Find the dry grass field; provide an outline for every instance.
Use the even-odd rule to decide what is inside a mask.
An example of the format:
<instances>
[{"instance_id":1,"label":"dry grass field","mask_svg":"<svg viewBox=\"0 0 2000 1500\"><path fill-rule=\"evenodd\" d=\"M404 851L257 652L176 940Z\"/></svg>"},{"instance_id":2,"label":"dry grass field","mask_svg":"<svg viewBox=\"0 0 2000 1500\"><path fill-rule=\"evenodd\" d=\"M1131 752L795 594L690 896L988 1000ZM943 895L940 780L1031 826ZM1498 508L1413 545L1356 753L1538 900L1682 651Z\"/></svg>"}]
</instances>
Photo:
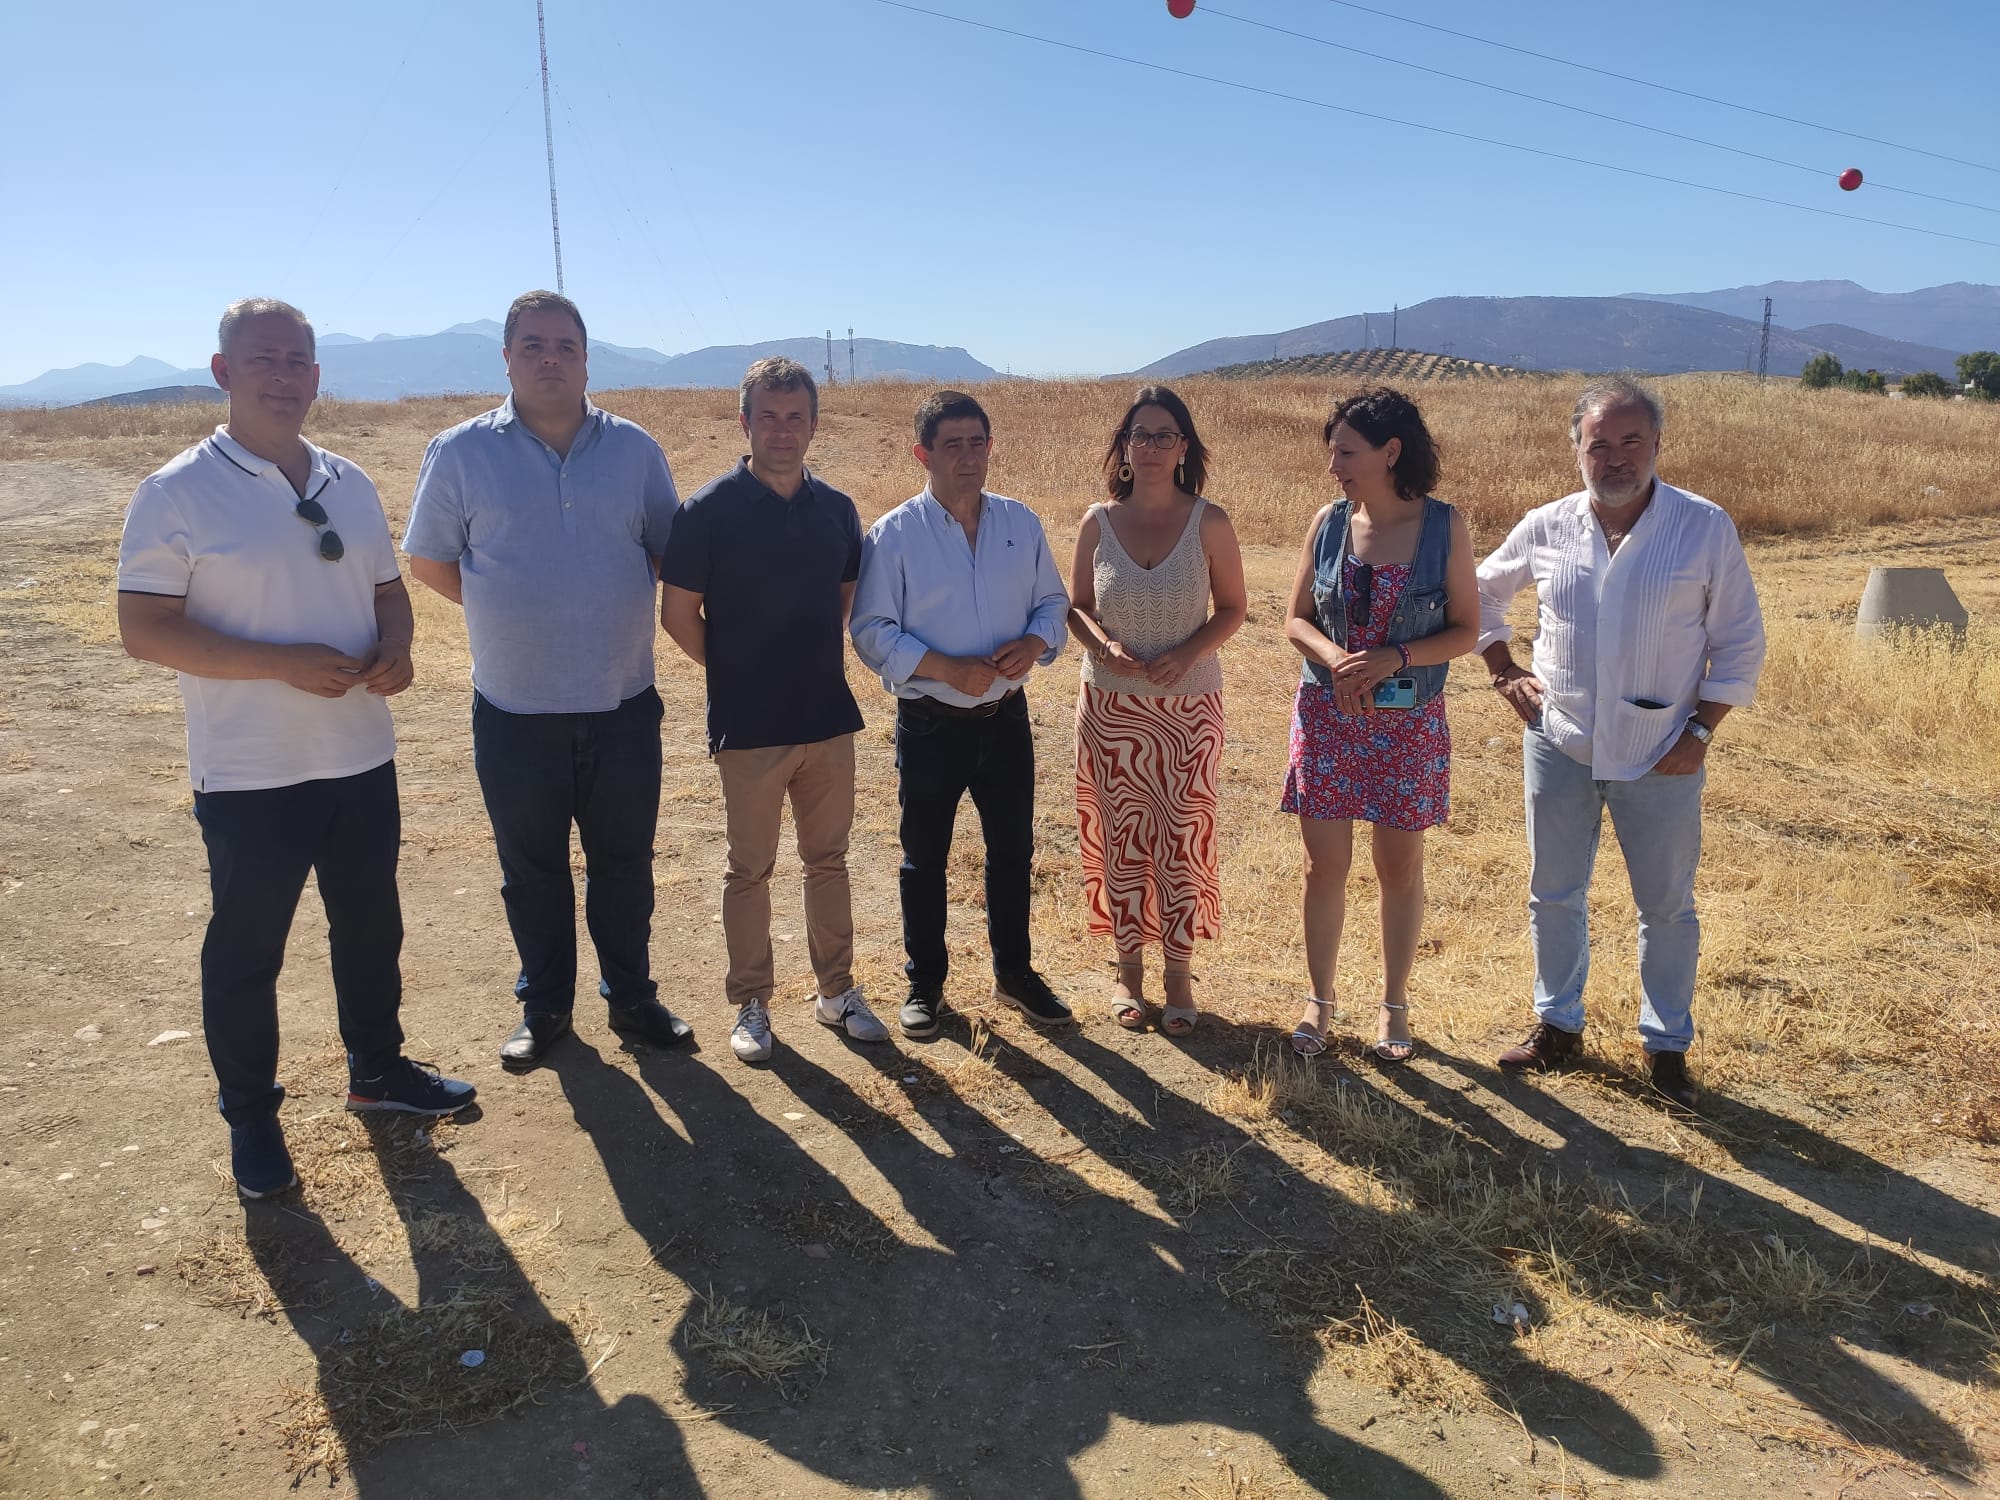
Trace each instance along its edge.
<instances>
[{"instance_id":1,"label":"dry grass field","mask_svg":"<svg viewBox=\"0 0 2000 1500\"><path fill-rule=\"evenodd\" d=\"M286 1120L305 1186L293 1201L245 1210L235 1202L200 1038L195 963L207 901L172 678L118 652L110 595L118 525L131 484L213 422L183 407L0 413L1 923L7 1001L0 1029L0 1493L153 1495L1004 1496L1900 1496L1991 1493L2000 1427L2000 410L1688 377L1667 381L1666 476L1729 507L1749 542L1772 645L1757 705L1731 716L1709 761L1695 1072L1709 1094L1699 1120L1656 1107L1637 1085L1635 925L1611 840L1597 876L1589 1070L1513 1081L1490 1065L1528 1016L1518 729L1472 667L1452 679L1453 819L1429 840L1430 915L1412 994L1419 1060L1389 1072L1362 1059L1378 964L1365 859L1352 888L1341 1044L1312 1068L1278 1046L1302 991L1296 829L1275 811L1296 662L1277 628L1304 524L1329 493L1315 439L1335 381L1179 382L1219 462L1211 487L1246 543L1251 620L1227 652L1223 938L1196 957L1206 1021L1189 1044L1118 1031L1105 1010L1109 956L1085 935L1068 764L1073 654L1030 683L1040 760L1037 952L1084 1024L1049 1038L984 1004L977 854L968 814L954 862L955 1027L934 1044L852 1049L782 1005L773 1067L743 1069L722 1044L719 797L701 746L701 681L661 640L668 762L655 957L702 1050L672 1057L620 1049L587 1002L560 1063L521 1080L497 1069L513 969L465 726L468 659L457 611L419 592L418 684L398 701L411 1047L482 1087L471 1117L423 1132L346 1117L319 914L309 894L284 980ZM1576 488L1565 440L1569 382L1436 381L1417 392L1446 452L1445 495L1489 547L1525 508ZM996 423L993 487L1033 503L1065 560L1124 387L1007 382L982 391ZM900 998L889 714L877 683L853 669L866 716L854 861L864 983L891 1009ZM907 426L919 389L869 385L829 392L814 460L871 517L919 488ZM374 474L398 533L425 438L488 403L474 398L318 407L309 432ZM1872 563L1943 565L1974 616L1969 640L1857 644L1853 612ZM657 434L687 490L735 459L733 392L614 392L604 402ZM807 992L794 865L780 860L780 984Z\"/></svg>"}]
</instances>

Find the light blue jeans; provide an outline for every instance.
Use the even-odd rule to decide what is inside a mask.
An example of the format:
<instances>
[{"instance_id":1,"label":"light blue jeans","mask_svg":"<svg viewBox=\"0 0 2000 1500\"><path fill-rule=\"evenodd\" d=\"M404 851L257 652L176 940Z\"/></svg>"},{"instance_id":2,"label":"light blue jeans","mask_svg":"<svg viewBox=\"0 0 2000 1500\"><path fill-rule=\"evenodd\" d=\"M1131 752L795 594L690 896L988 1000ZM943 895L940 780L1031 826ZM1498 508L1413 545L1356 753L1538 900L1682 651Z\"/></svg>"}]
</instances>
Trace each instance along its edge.
<instances>
[{"instance_id":1,"label":"light blue jeans","mask_svg":"<svg viewBox=\"0 0 2000 1500\"><path fill-rule=\"evenodd\" d=\"M1706 769L1679 777L1650 772L1635 781L1600 781L1531 726L1523 732L1526 824L1532 860L1529 909L1534 961L1534 1009L1540 1021L1577 1034L1585 1029L1584 989L1589 965L1588 894L1606 808L1624 857L1639 918L1638 951L1642 999L1639 1032L1648 1052L1686 1051L1694 1037L1691 1011L1700 941L1693 889L1701 842L1701 799Z\"/></svg>"}]
</instances>

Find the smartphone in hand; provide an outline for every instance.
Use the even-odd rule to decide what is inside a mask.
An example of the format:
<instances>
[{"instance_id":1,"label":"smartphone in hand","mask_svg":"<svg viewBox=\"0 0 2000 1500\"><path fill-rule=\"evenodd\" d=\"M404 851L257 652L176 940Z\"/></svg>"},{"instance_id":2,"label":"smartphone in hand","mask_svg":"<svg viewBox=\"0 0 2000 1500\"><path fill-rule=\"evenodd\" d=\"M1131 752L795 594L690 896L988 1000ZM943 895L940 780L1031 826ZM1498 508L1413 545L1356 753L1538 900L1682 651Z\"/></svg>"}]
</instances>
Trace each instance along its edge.
<instances>
[{"instance_id":1,"label":"smartphone in hand","mask_svg":"<svg viewBox=\"0 0 2000 1500\"><path fill-rule=\"evenodd\" d=\"M1377 708L1414 708L1416 700L1416 687L1414 679L1409 677L1391 677L1377 684L1373 693L1373 705Z\"/></svg>"}]
</instances>

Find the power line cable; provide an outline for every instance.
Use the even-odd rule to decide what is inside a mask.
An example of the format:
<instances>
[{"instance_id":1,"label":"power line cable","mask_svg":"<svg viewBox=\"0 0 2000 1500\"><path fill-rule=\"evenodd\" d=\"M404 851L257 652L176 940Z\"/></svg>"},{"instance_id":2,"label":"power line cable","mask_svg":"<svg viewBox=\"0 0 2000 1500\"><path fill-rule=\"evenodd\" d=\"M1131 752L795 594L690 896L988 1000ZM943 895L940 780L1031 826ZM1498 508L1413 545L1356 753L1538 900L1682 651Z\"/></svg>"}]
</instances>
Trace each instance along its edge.
<instances>
[{"instance_id":1,"label":"power line cable","mask_svg":"<svg viewBox=\"0 0 2000 1500\"><path fill-rule=\"evenodd\" d=\"M2000 167L1876 137L1645 79L1386 11L1350 0L1323 0L1351 10L1601 76L1773 120L1817 130L1982 171L2000 174Z\"/></svg>"},{"instance_id":2,"label":"power line cable","mask_svg":"<svg viewBox=\"0 0 2000 1500\"><path fill-rule=\"evenodd\" d=\"M875 4L1129 66L1400 127L1634 177L1841 220L1999 249L2000 242L1804 204L1508 141L1444 127L1356 109L1313 98L1137 58L947 13L899 0L874 0Z\"/></svg>"},{"instance_id":3,"label":"power line cable","mask_svg":"<svg viewBox=\"0 0 2000 1500\"><path fill-rule=\"evenodd\" d=\"M365 282L372 285L377 271L397 250L429 213L455 186L468 167L482 156L485 146L534 87L532 78L523 84L487 130L447 174L425 205L371 265Z\"/></svg>"},{"instance_id":4,"label":"power line cable","mask_svg":"<svg viewBox=\"0 0 2000 1500\"><path fill-rule=\"evenodd\" d=\"M630 221L637 237L651 255L660 270L664 281L679 288L683 286L685 279L675 277L659 253L650 220L635 210L618 184L616 171L612 173L609 189L605 188L604 175L597 170L598 160L613 160L597 150L560 85L552 82L552 88L573 130L584 143L583 158L592 180L609 200L616 203ZM689 326L699 328L699 319L683 290L681 300L688 314ZM616 160L627 161L637 160L625 145L621 132L620 136L621 156ZM614 221L607 216L607 226L622 247L623 241ZM613 129L619 128L614 118Z\"/></svg>"},{"instance_id":5,"label":"power line cable","mask_svg":"<svg viewBox=\"0 0 2000 1500\"><path fill-rule=\"evenodd\" d=\"M427 30L436 12L438 0L431 0L418 26L406 43L403 54L364 117L365 122L327 191L318 195L318 211L301 240L306 245L314 244L317 231L359 157L362 148L383 115L382 107L390 95L415 49L417 36Z\"/></svg>"},{"instance_id":6,"label":"power line cable","mask_svg":"<svg viewBox=\"0 0 2000 1500\"><path fill-rule=\"evenodd\" d=\"M1638 121L1417 63L1389 54L1376 52L1204 5L1198 15L1230 21L1272 33L1563 110L1758 161L1789 168L1821 178L1832 175L1826 169L1781 158ZM2000 216L2000 208L1883 183L1870 178L1865 185L1873 190L1895 193Z\"/></svg>"}]
</instances>

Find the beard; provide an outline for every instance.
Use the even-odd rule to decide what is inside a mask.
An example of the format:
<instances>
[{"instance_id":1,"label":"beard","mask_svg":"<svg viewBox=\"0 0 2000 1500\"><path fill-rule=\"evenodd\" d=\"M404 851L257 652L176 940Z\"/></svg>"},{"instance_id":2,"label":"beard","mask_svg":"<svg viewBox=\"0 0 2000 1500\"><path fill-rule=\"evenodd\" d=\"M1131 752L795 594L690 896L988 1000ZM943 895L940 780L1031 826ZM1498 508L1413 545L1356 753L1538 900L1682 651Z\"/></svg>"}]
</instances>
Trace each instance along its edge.
<instances>
[{"instance_id":1,"label":"beard","mask_svg":"<svg viewBox=\"0 0 2000 1500\"><path fill-rule=\"evenodd\" d=\"M1615 480L1585 480L1586 490L1592 500L1608 509L1619 509L1646 498L1654 481L1654 476L1648 472Z\"/></svg>"}]
</instances>

